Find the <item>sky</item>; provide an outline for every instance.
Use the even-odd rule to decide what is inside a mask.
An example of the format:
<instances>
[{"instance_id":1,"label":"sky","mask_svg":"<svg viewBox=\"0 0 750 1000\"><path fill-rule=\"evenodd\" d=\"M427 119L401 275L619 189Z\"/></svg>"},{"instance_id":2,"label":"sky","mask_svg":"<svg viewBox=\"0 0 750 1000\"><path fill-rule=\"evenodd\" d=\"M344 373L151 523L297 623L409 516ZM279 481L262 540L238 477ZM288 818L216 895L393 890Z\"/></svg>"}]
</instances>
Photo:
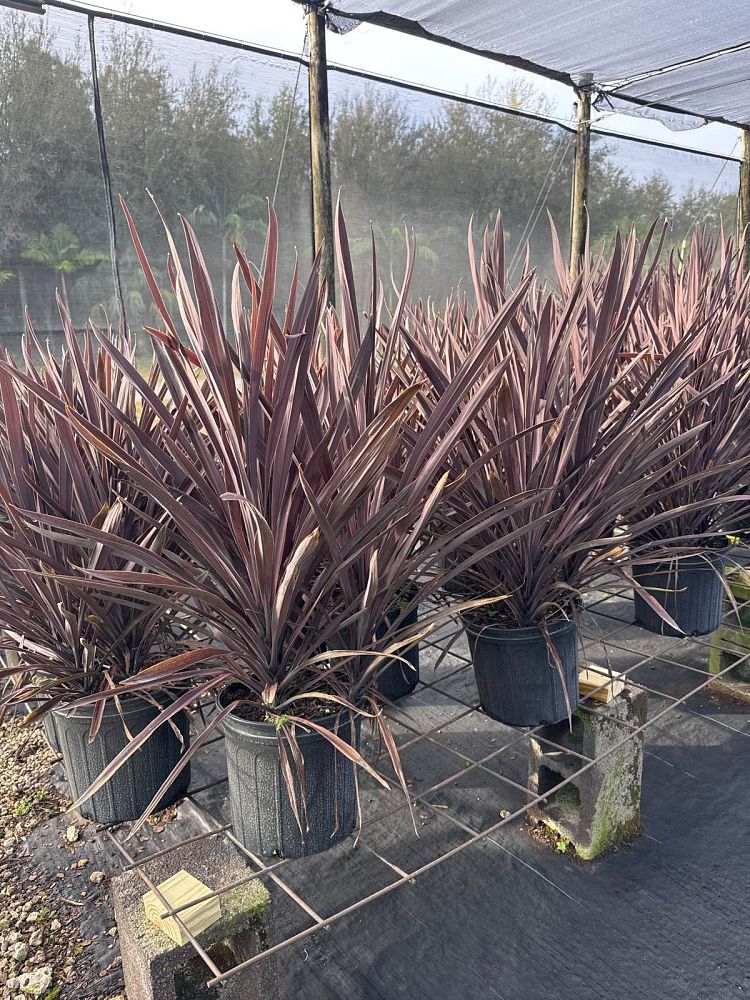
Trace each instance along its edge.
<instances>
[{"instance_id":1,"label":"sky","mask_svg":"<svg viewBox=\"0 0 750 1000\"><path fill-rule=\"evenodd\" d=\"M564 120L571 120L574 113L574 95L568 87L534 75L504 67L495 61L408 36L398 32L363 24L342 37L328 32L328 57L330 61L461 94L475 94L489 79L503 83L518 77L530 80L552 101L555 114ZM101 0L97 6L293 52L301 52L305 35L303 7L292 0L138 0ZM738 155L738 130L714 124L686 132L672 132L660 123L611 114L600 124L615 131L683 145L688 148Z\"/></svg>"}]
</instances>

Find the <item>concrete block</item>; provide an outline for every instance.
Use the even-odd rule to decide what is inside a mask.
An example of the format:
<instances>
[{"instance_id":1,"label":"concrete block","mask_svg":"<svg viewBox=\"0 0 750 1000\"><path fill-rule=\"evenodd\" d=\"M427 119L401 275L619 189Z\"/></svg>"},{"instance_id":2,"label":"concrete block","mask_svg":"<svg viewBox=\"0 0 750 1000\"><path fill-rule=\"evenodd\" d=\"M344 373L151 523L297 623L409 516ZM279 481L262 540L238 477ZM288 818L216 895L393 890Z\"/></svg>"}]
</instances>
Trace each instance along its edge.
<instances>
[{"instance_id":1,"label":"concrete block","mask_svg":"<svg viewBox=\"0 0 750 1000\"><path fill-rule=\"evenodd\" d=\"M736 606L734 608L727 595L724 596L724 605L725 619L733 628L750 629L750 572L747 568L733 567L726 572L725 581L733 596Z\"/></svg>"},{"instance_id":2,"label":"concrete block","mask_svg":"<svg viewBox=\"0 0 750 1000\"><path fill-rule=\"evenodd\" d=\"M112 887L128 1000L247 1000L278 1000L278 985L275 955L266 958L215 987L205 985L213 975L190 943L178 945L146 918L143 897L148 888L135 870L116 876ZM196 938L220 969L225 971L265 950L273 939L269 890L258 880L253 880L220 895L221 917ZM156 886L184 869L213 889L218 889L246 875L248 870L240 855L218 835L180 848L143 865L145 873Z\"/></svg>"},{"instance_id":3,"label":"concrete block","mask_svg":"<svg viewBox=\"0 0 750 1000\"><path fill-rule=\"evenodd\" d=\"M532 808L529 813L529 822L542 824L572 844L579 858L591 860L636 836L640 830L640 804L644 738L641 732L558 791ZM545 727L531 741L529 789L535 794L543 794L564 779L576 774L585 763L575 752L593 759L599 757L622 739L628 732L628 726L641 726L647 719L648 693L627 687L607 704L588 701L573 714L572 733L567 721ZM559 750L544 742L545 738L563 748Z\"/></svg>"},{"instance_id":4,"label":"concrete block","mask_svg":"<svg viewBox=\"0 0 750 1000\"><path fill-rule=\"evenodd\" d=\"M727 625L723 625L713 634L709 659L709 670L711 674L723 674L712 680L708 686L713 693L750 703L750 632ZM723 673L728 668L732 668Z\"/></svg>"},{"instance_id":5,"label":"concrete block","mask_svg":"<svg viewBox=\"0 0 750 1000\"><path fill-rule=\"evenodd\" d=\"M713 693L750 703L750 573L746 568L735 567L727 571L725 579L737 607L733 607L728 595L724 596L724 624L713 634L709 659L709 669L712 674L723 674L710 682L709 688Z\"/></svg>"}]
</instances>

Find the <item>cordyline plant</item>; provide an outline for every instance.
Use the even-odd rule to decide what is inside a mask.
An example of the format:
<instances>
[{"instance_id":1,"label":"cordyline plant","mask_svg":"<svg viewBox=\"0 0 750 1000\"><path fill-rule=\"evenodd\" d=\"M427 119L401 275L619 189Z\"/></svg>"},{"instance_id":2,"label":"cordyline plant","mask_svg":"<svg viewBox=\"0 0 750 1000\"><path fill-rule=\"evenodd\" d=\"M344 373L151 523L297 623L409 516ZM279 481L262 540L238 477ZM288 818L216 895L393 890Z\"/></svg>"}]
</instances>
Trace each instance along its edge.
<instances>
[{"instance_id":1,"label":"cordyline plant","mask_svg":"<svg viewBox=\"0 0 750 1000\"><path fill-rule=\"evenodd\" d=\"M724 543L737 524L748 517L750 505L743 497L750 483L750 313L750 279L731 240L722 243L696 231L685 260L680 260L674 252L652 275L647 292L636 310L627 346L631 357L641 360L631 368L625 395L636 393L673 351L689 338L693 343L687 367L689 381L683 389L685 406L677 409L669 426L668 448L660 455L663 489L653 496L646 494L636 516L642 518L672 510L678 513L644 530L643 538L658 548L668 544L672 556L679 550ZM683 434L700 424L700 432L687 440Z\"/></svg>"},{"instance_id":2,"label":"cordyline plant","mask_svg":"<svg viewBox=\"0 0 750 1000\"><path fill-rule=\"evenodd\" d=\"M23 343L23 365L19 368L6 353L0 360L0 617L3 631L0 646L17 653L17 662L0 669L0 715L20 705L34 705L29 719L39 719L58 706L69 706L90 695L102 696L92 717L91 737L97 733L108 694L120 684L177 649L179 622L134 594L123 599L89 586L87 571L129 568L129 564L103 545L90 550L73 537L54 537L40 529L38 517L51 516L74 526L91 527L129 540L138 549L161 552L167 538L165 513L147 497L133 490L119 468L74 432L66 414L75 414L126 450L130 444L102 401L109 400L147 437L154 418L148 406L142 406L131 385L88 331L81 348L64 303L58 302L65 336L61 361L43 350L28 321ZM96 333L134 363L134 347L126 335Z\"/></svg>"},{"instance_id":3,"label":"cordyline plant","mask_svg":"<svg viewBox=\"0 0 750 1000\"><path fill-rule=\"evenodd\" d=\"M375 697L373 682L378 668L442 621L446 611L437 611L411 626L398 622L379 634L386 612L397 604L409 584L414 603L438 590L437 576L419 577L482 529L490 512L436 536L432 521L446 489L445 458L493 386L473 391L500 334L523 302L525 285L510 296L467 357L464 369L420 422L418 435L409 415L422 386L397 387L377 375L375 319L360 333L344 224L339 214L338 254L344 292L343 321L326 317L328 362L318 371L316 358L325 302L317 261L303 288L295 272L281 320L274 313L278 233L272 209L262 272L257 275L239 249L232 287L232 312L236 347L226 337L203 257L191 227L183 221L191 285L169 230L170 278L180 316L170 314L126 208L133 241L163 324L149 329L167 398L160 397L115 343L102 337L101 347L153 413L159 430L148 433L110 398L99 399L129 441L124 446L82 415L70 416L76 432L116 467L168 516L179 551L146 551L93 525L75 533L91 547L102 545L139 568L91 571L94 584L123 600L134 592L160 608L166 591L213 639L147 669L120 686L119 693L191 681L196 695L221 694L219 709L182 759L182 767L231 711L276 724L291 797L297 730L318 732L350 760L382 780L351 745L317 720L328 711L373 717L403 785L396 747ZM91 793L175 711L171 705L103 773ZM71 534L71 524L47 515L35 521L55 539ZM404 434L413 449L405 461Z\"/></svg>"},{"instance_id":4,"label":"cordyline plant","mask_svg":"<svg viewBox=\"0 0 750 1000\"><path fill-rule=\"evenodd\" d=\"M445 468L454 446L481 410L484 399L501 383L503 363L488 370L497 340L523 302L530 281L526 279L498 310L478 343L468 352L461 369L439 393L427 393L428 384L421 373L409 384L415 403L402 417L399 437L381 483L349 510L343 533L357 535L375 518L404 504L406 510L415 508L427 491L436 501L414 532L411 518L395 519L356 559L340 566L339 583L350 602L367 593L362 613L341 631L340 637L349 649L366 647L389 615L394 633L425 600L439 600L447 583L467 567L458 550L481 533L486 536L506 509L501 502L483 510L481 517L451 525L436 514L453 488ZM328 423L339 428L331 447L344 452L405 387L393 373L403 369L408 350L402 335L415 256L414 241L406 234L407 259L404 278L390 315L386 318L383 289L378 281L374 245L371 291L366 328L361 327L343 211L339 203L336 215L336 245L341 303L340 313L330 309L325 316L325 366L317 373L316 392L320 412L328 412ZM364 690L382 664L376 660L361 673L356 690ZM493 548L509 543L505 536L494 537ZM379 586L371 586L374 569ZM434 531L438 518L443 531ZM477 558L472 550L468 562Z\"/></svg>"},{"instance_id":5,"label":"cordyline plant","mask_svg":"<svg viewBox=\"0 0 750 1000\"><path fill-rule=\"evenodd\" d=\"M449 462L457 486L449 494L449 520L463 522L502 501L508 509L499 527L516 540L486 555L454 581L454 590L463 598L500 593L508 596L503 603L468 614L479 623L511 627L542 626L552 619L573 616L584 592L603 576L612 572L633 583L627 568L632 546L675 514L672 506L648 516L633 516L646 496L661 496L664 477L672 467L670 436L688 452L699 431L690 421L696 396L687 392L685 374L697 334L687 335L635 389L622 390L643 361L642 355L623 361L627 335L654 266L647 267L647 247L617 237L611 258L596 285L583 274L559 296L537 284L497 340L494 365L505 369L500 386L487 396L476 419L461 433ZM422 309L409 312L406 337L423 377L438 394L456 377L469 353L510 294L504 272L502 225L499 218L493 233L486 232L479 262L470 249L476 307L452 301L444 313ZM473 554L492 541L495 529L472 539ZM643 595L650 605L672 622L650 594ZM678 435L671 434L676 417L682 420ZM408 382L416 376L412 370L402 376Z\"/></svg>"}]
</instances>

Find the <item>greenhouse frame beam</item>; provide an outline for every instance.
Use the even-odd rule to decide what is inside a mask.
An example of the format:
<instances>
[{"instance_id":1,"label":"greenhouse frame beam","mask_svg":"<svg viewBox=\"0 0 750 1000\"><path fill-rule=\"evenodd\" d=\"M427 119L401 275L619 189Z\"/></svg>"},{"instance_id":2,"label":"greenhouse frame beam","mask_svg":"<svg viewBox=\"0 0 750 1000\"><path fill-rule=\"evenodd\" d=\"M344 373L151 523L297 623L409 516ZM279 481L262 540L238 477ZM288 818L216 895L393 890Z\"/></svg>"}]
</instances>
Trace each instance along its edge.
<instances>
[{"instance_id":1,"label":"greenhouse frame beam","mask_svg":"<svg viewBox=\"0 0 750 1000\"><path fill-rule=\"evenodd\" d=\"M330 153L330 131L326 45L326 21L324 12L312 4L307 10L307 25L309 45L309 121L312 203L313 249L314 254L322 253L321 279L326 281L328 303L335 304L335 278L333 204Z\"/></svg>"},{"instance_id":2,"label":"greenhouse frame beam","mask_svg":"<svg viewBox=\"0 0 750 1000\"><path fill-rule=\"evenodd\" d=\"M739 184L737 222L737 245L742 248L743 261L746 273L750 268L750 128L744 127L741 133L741 159L739 173Z\"/></svg>"},{"instance_id":3,"label":"greenhouse frame beam","mask_svg":"<svg viewBox=\"0 0 750 1000\"><path fill-rule=\"evenodd\" d=\"M582 86L577 89L577 118L574 167L571 200L571 228L569 268L571 278L575 278L579 271L581 262L586 250L588 223L588 194L590 163L591 123L591 104L592 82L589 74L589 79L582 81Z\"/></svg>"},{"instance_id":4,"label":"greenhouse frame beam","mask_svg":"<svg viewBox=\"0 0 750 1000\"><path fill-rule=\"evenodd\" d=\"M42 15L46 14L46 9L43 0L0 0L0 6L19 10L25 13L32 13Z\"/></svg>"}]
</instances>

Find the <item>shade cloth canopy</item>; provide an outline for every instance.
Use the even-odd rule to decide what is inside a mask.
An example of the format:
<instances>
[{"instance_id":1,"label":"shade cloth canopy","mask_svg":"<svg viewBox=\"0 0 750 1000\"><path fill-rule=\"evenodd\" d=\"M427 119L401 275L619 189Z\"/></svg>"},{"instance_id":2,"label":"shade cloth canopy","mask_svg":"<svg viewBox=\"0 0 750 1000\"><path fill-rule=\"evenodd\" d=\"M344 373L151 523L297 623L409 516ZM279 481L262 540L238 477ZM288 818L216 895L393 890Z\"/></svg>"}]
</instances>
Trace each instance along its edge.
<instances>
[{"instance_id":1,"label":"shade cloth canopy","mask_svg":"<svg viewBox=\"0 0 750 1000\"><path fill-rule=\"evenodd\" d=\"M735 125L750 125L750 4L745 0L610 0L566 0L471 0L331 0L320 5L342 25L344 19L374 23L421 35L577 86L591 73L596 88L633 101Z\"/></svg>"}]
</instances>

